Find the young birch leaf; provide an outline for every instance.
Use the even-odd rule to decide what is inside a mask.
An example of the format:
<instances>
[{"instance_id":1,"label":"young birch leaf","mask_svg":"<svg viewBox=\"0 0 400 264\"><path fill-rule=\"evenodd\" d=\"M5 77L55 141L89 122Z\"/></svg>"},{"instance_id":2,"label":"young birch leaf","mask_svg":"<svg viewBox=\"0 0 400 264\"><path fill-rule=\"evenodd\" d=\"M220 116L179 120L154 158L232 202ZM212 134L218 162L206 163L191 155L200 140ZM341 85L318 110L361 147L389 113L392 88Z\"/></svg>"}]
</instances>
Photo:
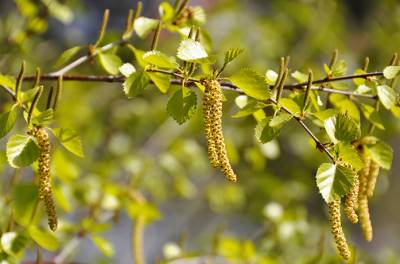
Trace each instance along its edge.
<instances>
[{"instance_id":1,"label":"young birch leaf","mask_svg":"<svg viewBox=\"0 0 400 264\"><path fill-rule=\"evenodd\" d=\"M381 141L378 141L377 143L373 145L368 147L369 152L372 159L374 161L381 167L385 169L389 170L391 166L393 158L393 151L391 147L387 144Z\"/></svg>"},{"instance_id":2,"label":"young birch leaf","mask_svg":"<svg viewBox=\"0 0 400 264\"><path fill-rule=\"evenodd\" d=\"M285 112L284 112L279 113L279 114L272 118L269 124L272 127L281 127L281 126L289 121L293 118L293 116Z\"/></svg>"},{"instance_id":3,"label":"young birch leaf","mask_svg":"<svg viewBox=\"0 0 400 264\"><path fill-rule=\"evenodd\" d=\"M286 108L290 111L295 115L296 115L300 114L301 110L300 106L292 99L290 98L281 98L279 102L280 105Z\"/></svg>"},{"instance_id":4,"label":"young birch leaf","mask_svg":"<svg viewBox=\"0 0 400 264\"><path fill-rule=\"evenodd\" d=\"M76 130L68 128L55 128L53 129L52 130L53 134L57 137L61 144L70 152L74 154L79 157L84 157L83 149L80 137Z\"/></svg>"},{"instance_id":5,"label":"young birch leaf","mask_svg":"<svg viewBox=\"0 0 400 264\"><path fill-rule=\"evenodd\" d=\"M30 226L28 229L28 233L31 238L41 247L47 250L51 251L55 251L57 250L59 246L59 242L56 236L50 232L48 231L42 230L35 226Z\"/></svg>"},{"instance_id":6,"label":"young birch leaf","mask_svg":"<svg viewBox=\"0 0 400 264\"><path fill-rule=\"evenodd\" d=\"M308 78L308 75L300 72L298 71L296 71L291 74L291 75L294 79L300 83L307 82Z\"/></svg>"},{"instance_id":7,"label":"young birch leaf","mask_svg":"<svg viewBox=\"0 0 400 264\"><path fill-rule=\"evenodd\" d=\"M231 48L225 52L224 61L224 65L226 65L228 64L238 57L244 50L245 49Z\"/></svg>"},{"instance_id":8,"label":"young birch leaf","mask_svg":"<svg viewBox=\"0 0 400 264\"><path fill-rule=\"evenodd\" d=\"M40 113L32 118L31 122L33 125L44 126L49 125L53 119L53 114L54 116L53 109L50 108Z\"/></svg>"},{"instance_id":9,"label":"young birch leaf","mask_svg":"<svg viewBox=\"0 0 400 264\"><path fill-rule=\"evenodd\" d=\"M123 85L123 89L128 98L131 98L141 94L149 82L149 81L148 77L146 73L142 71L138 72L136 72L132 74L124 81Z\"/></svg>"},{"instance_id":10,"label":"young birch leaf","mask_svg":"<svg viewBox=\"0 0 400 264\"><path fill-rule=\"evenodd\" d=\"M385 129L383 124L381 120L381 118L379 114L374 107L366 104L361 104L361 110L366 119L378 128L383 130Z\"/></svg>"},{"instance_id":11,"label":"young birch leaf","mask_svg":"<svg viewBox=\"0 0 400 264\"><path fill-rule=\"evenodd\" d=\"M380 101L385 108L389 110L396 104L396 94L394 90L390 87L386 85L380 85L376 87L378 96Z\"/></svg>"},{"instance_id":12,"label":"young birch leaf","mask_svg":"<svg viewBox=\"0 0 400 264\"><path fill-rule=\"evenodd\" d=\"M8 133L13 127L15 123L17 116L17 110L15 109L13 109L9 112L7 112L0 115L0 139L7 135Z\"/></svg>"},{"instance_id":13,"label":"young birch leaf","mask_svg":"<svg viewBox=\"0 0 400 264\"><path fill-rule=\"evenodd\" d=\"M345 114L340 113L336 115L325 120L324 125L327 133L333 143L337 143L339 141L351 142L359 137L361 133L360 124Z\"/></svg>"},{"instance_id":14,"label":"young birch leaf","mask_svg":"<svg viewBox=\"0 0 400 264\"><path fill-rule=\"evenodd\" d=\"M383 74L386 79L392 79L396 77L400 72L400 66L388 66L383 70Z\"/></svg>"},{"instance_id":15,"label":"young birch leaf","mask_svg":"<svg viewBox=\"0 0 400 264\"><path fill-rule=\"evenodd\" d=\"M271 94L269 87L264 76L253 70L249 68L245 68L240 71L229 78L235 85L242 89L244 93L250 96L260 100L266 100L270 98Z\"/></svg>"},{"instance_id":16,"label":"young birch leaf","mask_svg":"<svg viewBox=\"0 0 400 264\"><path fill-rule=\"evenodd\" d=\"M257 139L258 139L260 143L266 143L278 137L280 133L280 127L274 127L270 126L270 124L271 118L269 117L262 120L262 121L258 123L255 129L255 135Z\"/></svg>"},{"instance_id":17,"label":"young birch leaf","mask_svg":"<svg viewBox=\"0 0 400 264\"><path fill-rule=\"evenodd\" d=\"M62 53L55 63L55 67L59 67L63 65L72 59L83 47L79 46L75 46L77 47L73 47L66 50Z\"/></svg>"},{"instance_id":18,"label":"young birch leaf","mask_svg":"<svg viewBox=\"0 0 400 264\"><path fill-rule=\"evenodd\" d=\"M341 60L337 62L336 62L334 66L333 66L331 70L332 70L332 75L335 76L341 76L345 74L346 74L348 66L346 61L345 60Z\"/></svg>"},{"instance_id":19,"label":"young birch leaf","mask_svg":"<svg viewBox=\"0 0 400 264\"><path fill-rule=\"evenodd\" d=\"M5 86L13 90L14 92L15 88L16 82L15 78L11 76L3 75L0 74L0 86Z\"/></svg>"},{"instance_id":20,"label":"young birch leaf","mask_svg":"<svg viewBox=\"0 0 400 264\"><path fill-rule=\"evenodd\" d=\"M102 237L93 235L91 238L92 241L101 252L107 257L112 257L114 254L114 250L113 246L110 242L103 238Z\"/></svg>"},{"instance_id":21,"label":"young birch leaf","mask_svg":"<svg viewBox=\"0 0 400 264\"><path fill-rule=\"evenodd\" d=\"M195 61L201 59L207 58L209 56L208 55L205 49L201 43L197 41L190 39L184 39L180 44L179 49L178 47L177 57L182 60L185 61Z\"/></svg>"},{"instance_id":22,"label":"young birch leaf","mask_svg":"<svg viewBox=\"0 0 400 264\"><path fill-rule=\"evenodd\" d=\"M335 147L336 156L343 162L346 163L351 164L353 168L357 171L361 170L364 166L364 164L359 155L357 150L349 143L345 143L339 142Z\"/></svg>"},{"instance_id":23,"label":"young birch leaf","mask_svg":"<svg viewBox=\"0 0 400 264\"><path fill-rule=\"evenodd\" d=\"M109 74L116 75L119 73L119 68L122 64L122 62L120 58L117 55L113 54L109 54L99 53L98 55L98 59L100 64L106 72L107 71Z\"/></svg>"},{"instance_id":24,"label":"young birch leaf","mask_svg":"<svg viewBox=\"0 0 400 264\"><path fill-rule=\"evenodd\" d=\"M167 55L159 51L150 51L145 53L143 56L143 60L148 63L156 66L162 68L170 69L174 69L178 67L178 65L174 57L167 56Z\"/></svg>"},{"instance_id":25,"label":"young birch leaf","mask_svg":"<svg viewBox=\"0 0 400 264\"><path fill-rule=\"evenodd\" d=\"M237 114L232 115L233 118L239 118L248 116L252 114L258 110L266 107L267 105L261 102L253 101L244 106L241 110L236 113Z\"/></svg>"},{"instance_id":26,"label":"young birch leaf","mask_svg":"<svg viewBox=\"0 0 400 264\"><path fill-rule=\"evenodd\" d=\"M137 35L141 38L146 38L146 37L152 30L156 28L159 22L158 20L145 17L140 17L134 20L134 29Z\"/></svg>"},{"instance_id":27,"label":"young birch leaf","mask_svg":"<svg viewBox=\"0 0 400 264\"><path fill-rule=\"evenodd\" d=\"M15 168L24 167L29 165L33 163L39 156L39 148L35 142L33 137L28 135L23 135L17 134L10 137L7 143L7 147L6 152L7 158L10 165Z\"/></svg>"},{"instance_id":28,"label":"young birch leaf","mask_svg":"<svg viewBox=\"0 0 400 264\"><path fill-rule=\"evenodd\" d=\"M169 75L156 72L148 72L147 74L151 80L162 93L167 93L167 90L168 92L170 86L171 76Z\"/></svg>"},{"instance_id":29,"label":"young birch leaf","mask_svg":"<svg viewBox=\"0 0 400 264\"><path fill-rule=\"evenodd\" d=\"M317 181L317 185L322 196L326 203L329 203L335 200L339 199L348 193L352 186L354 179L355 172L348 168L342 166L329 163L324 163L320 165L317 171L316 179Z\"/></svg>"},{"instance_id":30,"label":"young birch leaf","mask_svg":"<svg viewBox=\"0 0 400 264\"><path fill-rule=\"evenodd\" d=\"M189 90L184 95L181 89L175 92L170 98L167 104L167 110L170 115L179 123L177 124L182 124L191 118L194 114L196 110L197 106L197 98L195 92Z\"/></svg>"},{"instance_id":31,"label":"young birch leaf","mask_svg":"<svg viewBox=\"0 0 400 264\"><path fill-rule=\"evenodd\" d=\"M275 85L276 82L278 78L278 73L274 72L276 71L271 70L267 70L265 75L267 83L270 85Z\"/></svg>"}]
</instances>

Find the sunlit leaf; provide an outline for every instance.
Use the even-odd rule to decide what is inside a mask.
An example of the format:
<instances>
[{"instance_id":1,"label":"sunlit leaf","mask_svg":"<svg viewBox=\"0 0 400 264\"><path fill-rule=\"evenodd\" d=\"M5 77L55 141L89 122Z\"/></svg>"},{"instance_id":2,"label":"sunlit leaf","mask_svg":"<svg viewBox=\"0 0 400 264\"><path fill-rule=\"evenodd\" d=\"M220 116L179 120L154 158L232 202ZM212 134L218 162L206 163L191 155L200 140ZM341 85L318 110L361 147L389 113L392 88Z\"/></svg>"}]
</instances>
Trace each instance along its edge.
<instances>
[{"instance_id":1,"label":"sunlit leaf","mask_svg":"<svg viewBox=\"0 0 400 264\"><path fill-rule=\"evenodd\" d=\"M266 143L278 137L280 133L280 127L274 127L270 126L270 124L271 118L268 117L258 123L255 129L255 135L258 140L262 143Z\"/></svg>"},{"instance_id":2,"label":"sunlit leaf","mask_svg":"<svg viewBox=\"0 0 400 264\"><path fill-rule=\"evenodd\" d=\"M224 59L224 65L226 65L228 64L238 57L244 50L245 49L231 48L225 52Z\"/></svg>"},{"instance_id":3,"label":"sunlit leaf","mask_svg":"<svg viewBox=\"0 0 400 264\"><path fill-rule=\"evenodd\" d=\"M360 136L361 132L360 128L360 124L346 115L341 113L336 115L325 120L324 125L327 133L334 144L339 141L343 141L350 142L356 139Z\"/></svg>"},{"instance_id":4,"label":"sunlit leaf","mask_svg":"<svg viewBox=\"0 0 400 264\"><path fill-rule=\"evenodd\" d=\"M388 170L391 168L393 157L393 152L392 147L385 143L381 141L378 141L377 143L371 146L367 146L372 159L374 161L381 167Z\"/></svg>"},{"instance_id":5,"label":"sunlit leaf","mask_svg":"<svg viewBox=\"0 0 400 264\"><path fill-rule=\"evenodd\" d=\"M104 70L108 72L109 74L116 75L119 73L119 68L122 64L122 62L120 58L117 55L113 54L103 53L99 53L97 57L101 66L102 66Z\"/></svg>"},{"instance_id":6,"label":"sunlit leaf","mask_svg":"<svg viewBox=\"0 0 400 264\"><path fill-rule=\"evenodd\" d=\"M388 66L383 70L383 74L386 79L392 79L396 77L400 72L400 66Z\"/></svg>"},{"instance_id":7,"label":"sunlit leaf","mask_svg":"<svg viewBox=\"0 0 400 264\"><path fill-rule=\"evenodd\" d=\"M167 93L168 90L171 85L170 83L171 79L171 76L169 75L156 72L147 72L147 74L151 80L162 93Z\"/></svg>"},{"instance_id":8,"label":"sunlit leaf","mask_svg":"<svg viewBox=\"0 0 400 264\"><path fill-rule=\"evenodd\" d=\"M234 84L240 88L243 92L249 96L253 97L260 100L265 100L270 98L271 94L269 87L264 76L253 70L249 68L245 68L240 71L229 78Z\"/></svg>"},{"instance_id":9,"label":"sunlit leaf","mask_svg":"<svg viewBox=\"0 0 400 264\"><path fill-rule=\"evenodd\" d=\"M174 69L178 67L178 65L174 57L167 56L167 55L159 51L150 51L145 53L143 56L143 60L148 63L156 66L162 68L170 69Z\"/></svg>"},{"instance_id":10,"label":"sunlit leaf","mask_svg":"<svg viewBox=\"0 0 400 264\"><path fill-rule=\"evenodd\" d=\"M366 119L378 128L383 130L385 129L380 116L378 112L376 111L375 107L365 104L361 104L361 110Z\"/></svg>"},{"instance_id":11,"label":"sunlit leaf","mask_svg":"<svg viewBox=\"0 0 400 264\"><path fill-rule=\"evenodd\" d=\"M142 93L149 82L149 78L148 78L146 73L142 71L139 71L132 74L124 81L123 85L123 89L128 98L131 98L139 95Z\"/></svg>"},{"instance_id":12,"label":"sunlit leaf","mask_svg":"<svg viewBox=\"0 0 400 264\"><path fill-rule=\"evenodd\" d=\"M131 64L129 63L125 63L119 67L119 71L123 76L128 77L135 72L136 72L136 68Z\"/></svg>"},{"instance_id":13,"label":"sunlit leaf","mask_svg":"<svg viewBox=\"0 0 400 264\"><path fill-rule=\"evenodd\" d=\"M348 193L352 186L354 180L355 172L348 168L344 167L340 165L328 163L322 163L318 169L316 175L317 185L322 196L324 200L328 203L333 201L339 199Z\"/></svg>"},{"instance_id":14,"label":"sunlit leaf","mask_svg":"<svg viewBox=\"0 0 400 264\"><path fill-rule=\"evenodd\" d=\"M23 135L17 134L10 137L7 143L7 148L6 152L8 161L11 166L15 168L23 167L27 166L31 164L38 158L39 154L39 148L35 142L33 137L28 135Z\"/></svg>"},{"instance_id":15,"label":"sunlit leaf","mask_svg":"<svg viewBox=\"0 0 400 264\"><path fill-rule=\"evenodd\" d=\"M252 114L258 110L261 109L265 108L267 105L261 102L256 101L252 101L244 106L244 107L235 114L231 116L234 118L239 118L248 116Z\"/></svg>"},{"instance_id":16,"label":"sunlit leaf","mask_svg":"<svg viewBox=\"0 0 400 264\"><path fill-rule=\"evenodd\" d=\"M63 146L70 152L74 154L79 157L84 157L84 154L82 145L80 137L77 131L73 129L67 128L55 128L51 130L53 131L53 133L58 139Z\"/></svg>"},{"instance_id":17,"label":"sunlit leaf","mask_svg":"<svg viewBox=\"0 0 400 264\"><path fill-rule=\"evenodd\" d=\"M146 38L149 33L154 29L156 28L159 22L158 20L145 17L140 17L134 20L134 29L137 35L141 38Z\"/></svg>"},{"instance_id":18,"label":"sunlit leaf","mask_svg":"<svg viewBox=\"0 0 400 264\"><path fill-rule=\"evenodd\" d=\"M185 39L180 43L177 54L177 57L182 60L187 61L193 61L209 57L203 46L200 42L190 39Z\"/></svg>"},{"instance_id":19,"label":"sunlit leaf","mask_svg":"<svg viewBox=\"0 0 400 264\"><path fill-rule=\"evenodd\" d=\"M59 67L63 65L72 59L83 47L79 46L75 46L77 47L73 47L66 50L62 53L55 63L55 67Z\"/></svg>"},{"instance_id":20,"label":"sunlit leaf","mask_svg":"<svg viewBox=\"0 0 400 264\"><path fill-rule=\"evenodd\" d=\"M112 244L107 240L105 238L98 236L94 235L90 237L92 241L101 252L107 257L112 257L114 254L114 248Z\"/></svg>"},{"instance_id":21,"label":"sunlit leaf","mask_svg":"<svg viewBox=\"0 0 400 264\"><path fill-rule=\"evenodd\" d=\"M376 87L378 96L380 101L385 108L389 110L394 106L396 102L397 96L394 90L390 87L386 85L380 85Z\"/></svg>"},{"instance_id":22,"label":"sunlit leaf","mask_svg":"<svg viewBox=\"0 0 400 264\"><path fill-rule=\"evenodd\" d=\"M44 126L45 126L51 123L53 119L53 109L50 108L42 112L40 112L32 118L31 122L33 125Z\"/></svg>"},{"instance_id":23,"label":"sunlit leaf","mask_svg":"<svg viewBox=\"0 0 400 264\"><path fill-rule=\"evenodd\" d=\"M340 161L349 164L357 171L361 170L364 166L364 164L359 155L357 150L349 143L345 143L339 142L335 147L336 156L337 156Z\"/></svg>"}]
</instances>

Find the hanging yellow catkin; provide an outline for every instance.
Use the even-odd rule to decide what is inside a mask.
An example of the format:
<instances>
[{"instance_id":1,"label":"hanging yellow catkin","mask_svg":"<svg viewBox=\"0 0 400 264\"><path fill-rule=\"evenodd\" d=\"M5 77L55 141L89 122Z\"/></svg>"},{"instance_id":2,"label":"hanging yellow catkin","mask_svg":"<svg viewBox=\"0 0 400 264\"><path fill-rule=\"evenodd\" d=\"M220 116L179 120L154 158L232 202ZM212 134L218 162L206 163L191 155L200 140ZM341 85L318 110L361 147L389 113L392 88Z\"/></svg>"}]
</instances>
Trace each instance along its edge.
<instances>
[{"instance_id":1,"label":"hanging yellow catkin","mask_svg":"<svg viewBox=\"0 0 400 264\"><path fill-rule=\"evenodd\" d=\"M377 180L379 173L379 166L376 162L372 161L371 161L367 184L367 195L370 199L373 196Z\"/></svg>"},{"instance_id":2,"label":"hanging yellow catkin","mask_svg":"<svg viewBox=\"0 0 400 264\"><path fill-rule=\"evenodd\" d=\"M203 99L203 106L204 124L205 134L207 142L208 154L209 159L211 164L214 168L218 168L220 165L217 152L215 147L215 143L212 131L213 122L212 109L212 103L210 89L206 89Z\"/></svg>"},{"instance_id":3,"label":"hanging yellow catkin","mask_svg":"<svg viewBox=\"0 0 400 264\"><path fill-rule=\"evenodd\" d=\"M360 225L364 236L365 240L371 241L373 236L372 224L371 223L369 210L368 201L367 189L369 176L371 167L371 159L366 149L363 148L361 151L361 156L364 163L364 169L360 172L359 177L360 185L358 199L359 206L358 211Z\"/></svg>"},{"instance_id":4,"label":"hanging yellow catkin","mask_svg":"<svg viewBox=\"0 0 400 264\"><path fill-rule=\"evenodd\" d=\"M358 202L359 182L359 177L356 173L354 176L354 181L351 189L347 195L346 194L345 201L344 210L349 220L355 225L358 221L358 217L356 213L356 211L358 208Z\"/></svg>"},{"instance_id":5,"label":"hanging yellow catkin","mask_svg":"<svg viewBox=\"0 0 400 264\"><path fill-rule=\"evenodd\" d=\"M340 200L336 200L332 202L331 201L328 205L329 209L329 216L331 231L334 237L335 243L340 255L341 255L344 260L349 260L351 256L351 253L348 246L343 230L341 222L340 204Z\"/></svg>"},{"instance_id":6,"label":"hanging yellow catkin","mask_svg":"<svg viewBox=\"0 0 400 264\"><path fill-rule=\"evenodd\" d=\"M53 198L51 182L50 173L50 143L49 136L47 132L44 128L39 127L35 127L33 130L34 135L37 140L40 150L40 155L38 161L39 185L39 199L43 201L45 205L46 211L48 218L48 224L51 230L54 231L57 229L57 218L54 200Z\"/></svg>"},{"instance_id":7,"label":"hanging yellow catkin","mask_svg":"<svg viewBox=\"0 0 400 264\"><path fill-rule=\"evenodd\" d=\"M205 88L205 91L203 100L205 100L203 104L207 106L204 110L205 119L205 124L210 124L211 131L206 125L206 132L207 143L212 143L208 145L209 151L209 158L212 166L221 168L221 170L227 179L233 182L237 182L237 178L232 168L228 158L223 134L222 125L222 93L221 88L219 82L215 80L211 80L203 79L202 82ZM215 161L217 158L218 162ZM210 112L206 111L209 110Z\"/></svg>"}]
</instances>

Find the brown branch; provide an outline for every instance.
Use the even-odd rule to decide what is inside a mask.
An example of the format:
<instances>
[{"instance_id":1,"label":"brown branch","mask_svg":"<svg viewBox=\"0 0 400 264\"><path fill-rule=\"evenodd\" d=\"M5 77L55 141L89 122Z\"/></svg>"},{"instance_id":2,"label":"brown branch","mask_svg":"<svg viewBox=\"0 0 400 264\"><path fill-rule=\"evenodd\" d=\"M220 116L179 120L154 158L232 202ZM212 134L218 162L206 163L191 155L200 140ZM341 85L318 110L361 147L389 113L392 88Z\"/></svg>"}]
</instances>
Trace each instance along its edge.
<instances>
[{"instance_id":1,"label":"brown branch","mask_svg":"<svg viewBox=\"0 0 400 264\"><path fill-rule=\"evenodd\" d=\"M96 82L107 82L114 83L112 82L122 83L127 79L123 76L101 75L64 75L63 78L64 81ZM320 91L328 93L333 93L340 94L369 99L377 99L377 95L365 94L360 94L350 91L328 88L320 86L312 86L311 89ZM384 74L381 72L373 72L364 74L343 76L329 79L322 79L311 82L314 84L320 84L328 82L347 80L358 78L365 78L373 76L381 76ZM170 71L158 69L148 69L147 72L156 72L170 75L175 77L179 79L171 80L171 84L182 84L181 80L184 79L184 76L178 73ZM299 83L295 84L290 84L284 85L284 89L288 90L301 89L305 89L307 83ZM236 90L239 88L231 82L222 81L221 85L228 88L232 88L229 90ZM40 76L42 80L58 80L58 75L50 74ZM190 86L194 84L194 82L199 82L199 80L192 78L186 78L186 85ZM34 81L36 77L34 76L26 76L22 79L25 81Z\"/></svg>"}]
</instances>

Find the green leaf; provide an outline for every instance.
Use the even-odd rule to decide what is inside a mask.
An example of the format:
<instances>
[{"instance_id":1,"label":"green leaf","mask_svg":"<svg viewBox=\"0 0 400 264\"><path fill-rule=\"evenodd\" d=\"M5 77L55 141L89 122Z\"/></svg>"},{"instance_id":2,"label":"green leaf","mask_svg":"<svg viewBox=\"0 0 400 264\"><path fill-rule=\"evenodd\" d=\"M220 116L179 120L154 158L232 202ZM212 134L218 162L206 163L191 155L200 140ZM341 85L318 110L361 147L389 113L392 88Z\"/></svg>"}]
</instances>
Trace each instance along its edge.
<instances>
[{"instance_id":1,"label":"green leaf","mask_svg":"<svg viewBox=\"0 0 400 264\"><path fill-rule=\"evenodd\" d=\"M280 105L286 108L291 111L294 115L299 115L301 111L300 107L293 99L289 98L281 98L279 102L279 106Z\"/></svg>"},{"instance_id":2,"label":"green leaf","mask_svg":"<svg viewBox=\"0 0 400 264\"><path fill-rule=\"evenodd\" d=\"M162 2L159 6L159 14L162 20L162 21L167 22L171 22L174 17L174 9L171 5L170 3L166 2Z\"/></svg>"},{"instance_id":3,"label":"green leaf","mask_svg":"<svg viewBox=\"0 0 400 264\"><path fill-rule=\"evenodd\" d=\"M9 76L0 74L0 86L4 86L9 88L13 90L13 91L15 90L15 86L16 82L14 77L13 76Z\"/></svg>"},{"instance_id":4,"label":"green leaf","mask_svg":"<svg viewBox=\"0 0 400 264\"><path fill-rule=\"evenodd\" d=\"M56 236L48 231L42 230L35 226L31 226L28 228L28 232L31 238L41 247L49 251L55 251L57 250L59 246L59 242Z\"/></svg>"},{"instance_id":5,"label":"green leaf","mask_svg":"<svg viewBox=\"0 0 400 264\"><path fill-rule=\"evenodd\" d=\"M308 75L300 72L298 71L296 71L292 73L291 76L299 82L301 83L306 82L307 82L308 78Z\"/></svg>"},{"instance_id":6,"label":"green leaf","mask_svg":"<svg viewBox=\"0 0 400 264\"><path fill-rule=\"evenodd\" d=\"M175 92L170 98L167 104L167 110L170 115L179 123L177 124L182 124L191 118L194 114L196 110L197 106L197 98L195 92L189 91L184 95L181 89Z\"/></svg>"},{"instance_id":7,"label":"green leaf","mask_svg":"<svg viewBox=\"0 0 400 264\"><path fill-rule=\"evenodd\" d=\"M39 113L39 114L34 116L31 121L31 122L33 125L44 126L49 125L53 119L53 108L52 110L51 108L44 111Z\"/></svg>"},{"instance_id":8,"label":"green leaf","mask_svg":"<svg viewBox=\"0 0 400 264\"><path fill-rule=\"evenodd\" d=\"M383 124L381 120L381 118L379 114L374 107L366 104L361 104L361 110L366 119L378 128L383 130L385 129Z\"/></svg>"},{"instance_id":9,"label":"green leaf","mask_svg":"<svg viewBox=\"0 0 400 264\"><path fill-rule=\"evenodd\" d=\"M34 208L35 208L38 197L38 189L36 185L32 183L22 183L14 186L12 190L12 204L14 211L14 218L17 223L22 226L26 227L31 224L30 222Z\"/></svg>"},{"instance_id":10,"label":"green leaf","mask_svg":"<svg viewBox=\"0 0 400 264\"><path fill-rule=\"evenodd\" d=\"M354 78L353 81L357 86L360 86L365 84L365 78ZM361 69L358 69L352 74L356 75L363 74L367 73L365 71Z\"/></svg>"},{"instance_id":11,"label":"green leaf","mask_svg":"<svg viewBox=\"0 0 400 264\"><path fill-rule=\"evenodd\" d=\"M252 114L258 110L261 109L265 108L267 105L264 103L256 101L252 101L244 106L241 110L240 110L235 114L231 116L234 118L239 118L248 116Z\"/></svg>"},{"instance_id":12,"label":"green leaf","mask_svg":"<svg viewBox=\"0 0 400 264\"><path fill-rule=\"evenodd\" d=\"M400 66L388 66L383 70L383 74L386 79L392 79L396 77L400 72Z\"/></svg>"},{"instance_id":13,"label":"green leaf","mask_svg":"<svg viewBox=\"0 0 400 264\"><path fill-rule=\"evenodd\" d=\"M145 53L143 56L143 60L148 63L156 66L162 68L170 69L174 69L178 67L178 65L174 57L167 56L167 55L159 51L150 51Z\"/></svg>"},{"instance_id":14,"label":"green leaf","mask_svg":"<svg viewBox=\"0 0 400 264\"><path fill-rule=\"evenodd\" d=\"M393 151L391 147L387 144L381 141L378 141L377 143L373 145L368 147L369 152L372 159L374 161L381 167L388 170L392 167L391 166L393 158Z\"/></svg>"},{"instance_id":15,"label":"green leaf","mask_svg":"<svg viewBox=\"0 0 400 264\"><path fill-rule=\"evenodd\" d=\"M1 237L0 243L1 247L4 251L5 252L10 255L16 255L23 250L28 242L28 238L25 236L16 232L8 232L2 234Z\"/></svg>"},{"instance_id":16,"label":"green leaf","mask_svg":"<svg viewBox=\"0 0 400 264\"><path fill-rule=\"evenodd\" d=\"M385 108L389 110L396 104L396 96L397 98L395 91L390 87L386 85L380 85L376 87L377 89L377 93L380 101Z\"/></svg>"},{"instance_id":17,"label":"green leaf","mask_svg":"<svg viewBox=\"0 0 400 264\"><path fill-rule=\"evenodd\" d=\"M144 68L148 65L147 64L143 59L143 55L145 54L145 51L138 49L133 46L129 44L127 44L127 47L134 53L137 63L140 67Z\"/></svg>"},{"instance_id":18,"label":"green leaf","mask_svg":"<svg viewBox=\"0 0 400 264\"><path fill-rule=\"evenodd\" d=\"M119 68L122 64L122 62L120 58L116 55L115 54L111 54L99 53L97 58L100 64L106 72L107 71L109 74L116 75L119 73Z\"/></svg>"},{"instance_id":19,"label":"green leaf","mask_svg":"<svg viewBox=\"0 0 400 264\"><path fill-rule=\"evenodd\" d=\"M337 143L339 141L343 141L350 142L356 139L361 135L360 124L345 114L340 113L336 115L325 120L324 125L327 133L333 143Z\"/></svg>"},{"instance_id":20,"label":"green leaf","mask_svg":"<svg viewBox=\"0 0 400 264\"><path fill-rule=\"evenodd\" d=\"M245 49L231 48L225 52L224 60L224 64L225 66L231 62L239 56L244 50Z\"/></svg>"},{"instance_id":21,"label":"green leaf","mask_svg":"<svg viewBox=\"0 0 400 264\"><path fill-rule=\"evenodd\" d=\"M180 59L184 61L188 61L192 62L201 59L207 58L209 56L208 55L205 49L202 44L198 41L197 41L190 39L184 39L186 40L182 40L178 49L177 56Z\"/></svg>"},{"instance_id":22,"label":"green leaf","mask_svg":"<svg viewBox=\"0 0 400 264\"><path fill-rule=\"evenodd\" d=\"M316 112L311 114L320 120L320 121L324 121L329 118L337 114L338 112L338 110L331 108Z\"/></svg>"},{"instance_id":23,"label":"green leaf","mask_svg":"<svg viewBox=\"0 0 400 264\"><path fill-rule=\"evenodd\" d=\"M146 38L149 33L154 29L156 28L159 22L158 20L145 17L140 17L134 20L134 29L137 35L141 38Z\"/></svg>"},{"instance_id":24,"label":"green leaf","mask_svg":"<svg viewBox=\"0 0 400 264\"><path fill-rule=\"evenodd\" d=\"M39 87L35 87L33 88L28 90L24 92L21 92L19 95L18 102L19 100L20 104L24 104L33 100L33 99L37 93L39 89Z\"/></svg>"},{"instance_id":25,"label":"green leaf","mask_svg":"<svg viewBox=\"0 0 400 264\"><path fill-rule=\"evenodd\" d=\"M352 171L352 170L342 166L329 163L324 163L320 165L317 171L316 179L319 190L324 200L329 203L335 200L339 199L348 193L352 186L354 179L355 172Z\"/></svg>"},{"instance_id":26,"label":"green leaf","mask_svg":"<svg viewBox=\"0 0 400 264\"><path fill-rule=\"evenodd\" d=\"M253 70L249 68L245 68L240 71L234 75L230 77L230 80L237 86L242 89L244 93L250 96L260 100L266 100L270 98L271 94L269 87L264 76Z\"/></svg>"},{"instance_id":27,"label":"green leaf","mask_svg":"<svg viewBox=\"0 0 400 264\"><path fill-rule=\"evenodd\" d=\"M16 109L12 109L11 111L4 113L0 115L0 139L7 135L8 133L13 127L15 123L17 116L17 111Z\"/></svg>"},{"instance_id":28,"label":"green leaf","mask_svg":"<svg viewBox=\"0 0 400 264\"><path fill-rule=\"evenodd\" d=\"M59 67L63 65L72 59L83 47L79 46L75 46L77 47L73 47L66 50L62 53L55 63L55 67Z\"/></svg>"},{"instance_id":29,"label":"green leaf","mask_svg":"<svg viewBox=\"0 0 400 264\"><path fill-rule=\"evenodd\" d=\"M255 129L255 135L257 139L258 139L260 143L266 143L278 137L280 133L280 127L274 127L270 126L271 117L267 117L258 123Z\"/></svg>"},{"instance_id":30,"label":"green leaf","mask_svg":"<svg viewBox=\"0 0 400 264\"><path fill-rule=\"evenodd\" d=\"M345 74L346 74L348 66L346 61L344 60L339 60L339 61L335 63L331 70L332 70L332 75L335 76L341 76Z\"/></svg>"},{"instance_id":31,"label":"green leaf","mask_svg":"<svg viewBox=\"0 0 400 264\"><path fill-rule=\"evenodd\" d=\"M79 135L76 130L69 128L53 128L55 129L51 129L56 138L57 137L61 144L70 152L74 154L79 157L84 157L84 154L82 144Z\"/></svg>"},{"instance_id":32,"label":"green leaf","mask_svg":"<svg viewBox=\"0 0 400 264\"><path fill-rule=\"evenodd\" d=\"M285 112L280 112L280 113L273 117L270 122L269 125L272 127L280 127L284 124L291 120L293 117L293 116Z\"/></svg>"},{"instance_id":33,"label":"green leaf","mask_svg":"<svg viewBox=\"0 0 400 264\"><path fill-rule=\"evenodd\" d=\"M33 137L28 135L23 135L17 134L10 137L7 143L7 148L6 153L9 164L13 167L16 168L27 166L31 164L38 158L39 154L39 148L35 142Z\"/></svg>"},{"instance_id":34,"label":"green leaf","mask_svg":"<svg viewBox=\"0 0 400 264\"><path fill-rule=\"evenodd\" d=\"M90 237L92 238L91 239L94 244L106 257L112 257L114 254L114 249L112 244L107 240L102 237L94 235Z\"/></svg>"},{"instance_id":35,"label":"green leaf","mask_svg":"<svg viewBox=\"0 0 400 264\"><path fill-rule=\"evenodd\" d=\"M147 72L147 74L159 90L163 93L167 93L170 87L171 76L169 75L156 72Z\"/></svg>"},{"instance_id":36,"label":"green leaf","mask_svg":"<svg viewBox=\"0 0 400 264\"><path fill-rule=\"evenodd\" d=\"M335 149L336 155L340 161L353 165L351 166L357 171L363 169L364 165L364 164L359 155L357 150L349 143L343 143L341 142L336 145L335 144Z\"/></svg>"},{"instance_id":37,"label":"green leaf","mask_svg":"<svg viewBox=\"0 0 400 264\"><path fill-rule=\"evenodd\" d=\"M132 74L124 81L123 85L123 89L128 98L131 98L141 94L149 82L149 80L147 76L144 71L140 71Z\"/></svg>"},{"instance_id":38,"label":"green leaf","mask_svg":"<svg viewBox=\"0 0 400 264\"><path fill-rule=\"evenodd\" d=\"M274 85L276 82L278 78L278 73L274 72L276 71L271 70L267 70L265 75L266 79L266 82L270 85Z\"/></svg>"}]
</instances>

